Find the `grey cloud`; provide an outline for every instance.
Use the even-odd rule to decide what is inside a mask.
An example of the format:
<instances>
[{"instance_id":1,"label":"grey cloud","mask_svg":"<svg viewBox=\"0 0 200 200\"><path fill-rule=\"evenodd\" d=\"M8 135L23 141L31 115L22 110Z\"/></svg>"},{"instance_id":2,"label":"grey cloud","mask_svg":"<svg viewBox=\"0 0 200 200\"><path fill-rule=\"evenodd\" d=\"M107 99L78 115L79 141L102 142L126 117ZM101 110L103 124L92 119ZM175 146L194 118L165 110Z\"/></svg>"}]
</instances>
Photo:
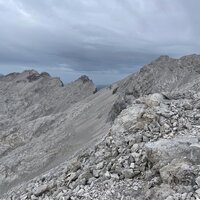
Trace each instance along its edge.
<instances>
[{"instance_id":1,"label":"grey cloud","mask_svg":"<svg viewBox=\"0 0 200 200\"><path fill-rule=\"evenodd\" d=\"M200 1L196 0L189 1L185 0L168 1L152 0L153 1L141 0L73 0L75 1L67 0L10 0L8 1L0 0L0 72L5 73L12 70L18 71L22 69L30 67L45 71L46 70L51 71L53 75L63 75L63 68L73 77L82 73L88 74L102 81L101 75L110 76L110 80L115 80L129 73L133 72L139 67L155 58L161 54L167 54L171 56L180 56L185 54L198 53L200 49L199 40L200 27L198 26Z\"/></svg>"}]
</instances>

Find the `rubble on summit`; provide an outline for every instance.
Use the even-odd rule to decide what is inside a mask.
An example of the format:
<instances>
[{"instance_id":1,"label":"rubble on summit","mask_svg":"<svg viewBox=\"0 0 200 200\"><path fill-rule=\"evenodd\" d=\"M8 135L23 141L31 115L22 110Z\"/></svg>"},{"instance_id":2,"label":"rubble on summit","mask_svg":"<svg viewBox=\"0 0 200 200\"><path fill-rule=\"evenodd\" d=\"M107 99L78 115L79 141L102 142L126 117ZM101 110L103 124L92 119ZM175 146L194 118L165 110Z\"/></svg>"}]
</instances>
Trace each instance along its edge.
<instances>
[{"instance_id":1,"label":"rubble on summit","mask_svg":"<svg viewBox=\"0 0 200 200\"><path fill-rule=\"evenodd\" d=\"M116 119L107 135L93 148L79 154L70 164L65 163L45 174L36 178L20 187L16 188L7 195L6 199L68 199L74 200L83 199L87 200L92 199L107 200L111 199L138 200L148 199L167 200L192 200L200 198L200 118L199 110L200 108L200 93L188 92L181 95L185 98L177 98L178 94L175 93L169 97L168 93L158 94L146 95L135 100L125 109L121 113Z\"/></svg>"},{"instance_id":2,"label":"rubble on summit","mask_svg":"<svg viewBox=\"0 0 200 200\"><path fill-rule=\"evenodd\" d=\"M162 56L140 69L140 71L97 92L95 86L86 75L71 83L64 85L58 78L54 78L45 73L40 74L34 71L26 71L22 73L15 73L0 77L0 119L1 128L0 145L0 192L2 200L94 200L200 200L200 78L199 74L200 62L200 55L190 55L178 59Z\"/></svg>"}]
</instances>

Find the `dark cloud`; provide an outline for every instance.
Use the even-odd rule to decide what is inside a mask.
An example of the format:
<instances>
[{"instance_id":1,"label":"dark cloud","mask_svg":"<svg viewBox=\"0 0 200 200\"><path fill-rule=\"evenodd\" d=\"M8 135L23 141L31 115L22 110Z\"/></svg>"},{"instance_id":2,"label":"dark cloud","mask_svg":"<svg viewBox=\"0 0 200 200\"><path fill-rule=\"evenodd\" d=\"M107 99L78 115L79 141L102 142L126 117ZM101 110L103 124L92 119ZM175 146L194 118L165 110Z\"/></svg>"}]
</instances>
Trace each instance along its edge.
<instances>
[{"instance_id":1,"label":"dark cloud","mask_svg":"<svg viewBox=\"0 0 200 200\"><path fill-rule=\"evenodd\" d=\"M200 47L199 43L200 27L198 26L200 1L196 0L178 0L174 1L162 0L108 0L58 0L7 0L9 1L0 0L0 73L6 73L12 71L19 71L29 68L34 68L40 71L48 71L54 75L61 76L64 80L69 81L84 73L91 76L97 83L110 82L121 78L134 71L144 64L149 62L161 54L167 54L171 56L180 56L186 54L199 53Z\"/></svg>"}]
</instances>

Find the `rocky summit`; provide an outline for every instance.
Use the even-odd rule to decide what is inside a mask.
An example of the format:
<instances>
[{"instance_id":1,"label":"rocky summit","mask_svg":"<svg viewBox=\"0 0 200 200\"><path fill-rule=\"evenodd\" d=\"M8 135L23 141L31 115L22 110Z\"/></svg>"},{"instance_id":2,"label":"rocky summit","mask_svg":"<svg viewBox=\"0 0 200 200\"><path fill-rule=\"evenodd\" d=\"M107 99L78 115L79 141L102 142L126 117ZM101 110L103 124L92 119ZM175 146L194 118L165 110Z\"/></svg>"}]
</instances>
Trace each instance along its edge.
<instances>
[{"instance_id":1,"label":"rocky summit","mask_svg":"<svg viewBox=\"0 0 200 200\"><path fill-rule=\"evenodd\" d=\"M167 56L162 56L143 68L138 72L97 92L95 86L89 78L84 76L69 84L65 85L57 78L53 78L49 74L32 71L26 71L22 73L15 73L0 77L0 133L0 185L1 199L8 200L52 200L56 199L61 200L89 200L93 199L102 200L110 200L114 199L125 200L191 200L200 199L200 73L200 55L190 55L178 59L174 59Z\"/></svg>"}]
</instances>

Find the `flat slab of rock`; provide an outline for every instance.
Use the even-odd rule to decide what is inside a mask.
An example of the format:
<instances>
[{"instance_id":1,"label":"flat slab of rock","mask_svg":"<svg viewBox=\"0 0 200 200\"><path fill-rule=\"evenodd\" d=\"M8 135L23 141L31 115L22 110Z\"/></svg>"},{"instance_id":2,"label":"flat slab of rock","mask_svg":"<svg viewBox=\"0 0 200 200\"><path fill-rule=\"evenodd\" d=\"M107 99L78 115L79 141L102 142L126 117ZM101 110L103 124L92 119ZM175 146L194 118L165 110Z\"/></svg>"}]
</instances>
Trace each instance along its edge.
<instances>
[{"instance_id":1,"label":"flat slab of rock","mask_svg":"<svg viewBox=\"0 0 200 200\"><path fill-rule=\"evenodd\" d=\"M33 191L34 195L37 197L41 196L41 195L49 190L48 185L42 185L38 187L38 189L37 187L35 191Z\"/></svg>"}]
</instances>

